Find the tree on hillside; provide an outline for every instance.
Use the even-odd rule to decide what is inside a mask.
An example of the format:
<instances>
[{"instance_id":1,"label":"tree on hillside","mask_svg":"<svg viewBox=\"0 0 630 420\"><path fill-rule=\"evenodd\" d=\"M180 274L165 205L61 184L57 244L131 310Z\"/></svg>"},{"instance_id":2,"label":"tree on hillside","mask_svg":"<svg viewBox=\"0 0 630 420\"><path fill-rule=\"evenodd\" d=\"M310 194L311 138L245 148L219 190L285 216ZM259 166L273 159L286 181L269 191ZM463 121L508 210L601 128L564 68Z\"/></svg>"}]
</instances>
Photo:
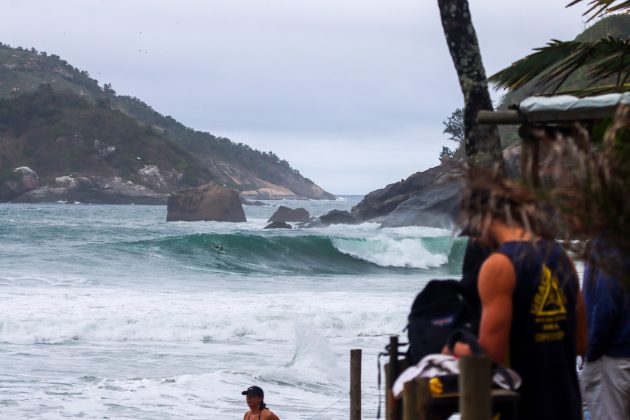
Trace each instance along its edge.
<instances>
[{"instance_id":1,"label":"tree on hillside","mask_svg":"<svg viewBox=\"0 0 630 420\"><path fill-rule=\"evenodd\" d=\"M501 152L501 142L497 127L493 125L477 125L477 115L480 110L493 110L493 106L489 95L486 76L482 61L475 30L472 22L467 0L438 0L442 24L448 46L457 73L465 104L463 115L464 125L464 140L466 156L471 165L490 168L500 173L504 173L504 165Z\"/></svg>"},{"instance_id":2,"label":"tree on hillside","mask_svg":"<svg viewBox=\"0 0 630 420\"><path fill-rule=\"evenodd\" d=\"M462 108L458 108L443 122L444 128L443 133L449 135L448 140L452 141L456 143L455 149L453 150L448 147L444 146L440 154L440 161L444 162L453 157L461 157L461 153L463 153L464 141L464 134L465 130L464 123L464 113Z\"/></svg>"},{"instance_id":3,"label":"tree on hillside","mask_svg":"<svg viewBox=\"0 0 630 420\"><path fill-rule=\"evenodd\" d=\"M455 142L459 146L464 144L464 134L465 130L464 123L464 113L462 108L458 108L443 122L444 128L443 133L449 135L448 140Z\"/></svg>"},{"instance_id":4,"label":"tree on hillside","mask_svg":"<svg viewBox=\"0 0 630 420\"><path fill-rule=\"evenodd\" d=\"M497 88L506 88L512 91L521 87L529 82L533 82L547 93L554 94L560 92L583 95L630 91L630 39L624 39L608 36L592 41L567 41L551 40L547 46L535 49L535 52L516 62L489 78ZM591 15L589 20L614 12L626 14L630 13L630 0L588 0L590 6L584 15ZM566 89L566 83L570 77L584 70L588 82L586 88ZM575 0L567 6L585 2L586 0Z\"/></svg>"}]
</instances>

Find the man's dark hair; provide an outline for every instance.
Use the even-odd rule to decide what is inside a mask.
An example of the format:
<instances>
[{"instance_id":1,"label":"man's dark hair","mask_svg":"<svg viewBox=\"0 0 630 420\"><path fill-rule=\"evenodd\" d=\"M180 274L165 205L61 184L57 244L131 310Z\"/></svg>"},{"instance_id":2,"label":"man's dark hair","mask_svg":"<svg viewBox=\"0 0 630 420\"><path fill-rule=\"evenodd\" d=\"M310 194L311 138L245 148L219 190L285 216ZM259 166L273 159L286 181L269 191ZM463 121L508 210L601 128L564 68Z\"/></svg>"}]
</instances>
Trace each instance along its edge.
<instances>
[{"instance_id":1,"label":"man's dark hair","mask_svg":"<svg viewBox=\"0 0 630 420\"><path fill-rule=\"evenodd\" d=\"M551 214L542 210L534 193L528 188L514 181L485 176L469 176L464 188L461 209L462 221L472 236L482 235L492 220L498 220L510 226L517 226L540 236L549 238L553 236L549 232L549 220Z\"/></svg>"}]
</instances>

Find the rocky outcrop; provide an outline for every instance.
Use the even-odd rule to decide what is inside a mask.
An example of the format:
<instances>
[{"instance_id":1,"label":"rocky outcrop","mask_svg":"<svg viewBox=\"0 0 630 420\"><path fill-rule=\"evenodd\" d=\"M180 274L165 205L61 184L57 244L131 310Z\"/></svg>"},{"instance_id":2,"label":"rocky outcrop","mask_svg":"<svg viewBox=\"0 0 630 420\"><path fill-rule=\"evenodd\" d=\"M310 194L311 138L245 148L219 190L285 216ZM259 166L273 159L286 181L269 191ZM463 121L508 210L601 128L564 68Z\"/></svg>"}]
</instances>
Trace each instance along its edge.
<instances>
[{"instance_id":1,"label":"rocky outcrop","mask_svg":"<svg viewBox=\"0 0 630 420\"><path fill-rule=\"evenodd\" d=\"M292 199L301 198L292 191L287 188L275 185L270 184L265 182L263 187L258 188L254 190L250 190L242 191L241 194L245 199L254 200L271 200L288 199Z\"/></svg>"},{"instance_id":2,"label":"rocky outcrop","mask_svg":"<svg viewBox=\"0 0 630 420\"><path fill-rule=\"evenodd\" d=\"M436 167L412 175L406 179L370 193L358 204L352 208L351 215L360 222L370 220L380 222L382 227L420 226L449 228L456 222L459 215L461 192L462 161L455 159ZM507 172L511 176L517 176L520 172L520 146L513 146L503 151L503 156Z\"/></svg>"},{"instance_id":3,"label":"rocky outcrop","mask_svg":"<svg viewBox=\"0 0 630 420\"><path fill-rule=\"evenodd\" d=\"M0 183L0 201L9 201L14 199L26 192L37 188L39 184L39 179L37 173L28 167L22 166L24 167L19 167L8 173L6 177L7 179Z\"/></svg>"},{"instance_id":4,"label":"rocky outcrop","mask_svg":"<svg viewBox=\"0 0 630 420\"><path fill-rule=\"evenodd\" d=\"M214 185L209 184L200 187L187 189L176 192L171 195L168 200L167 217L167 221L210 221L233 222L245 222L246 220L243 208L237 191Z\"/></svg>"},{"instance_id":5,"label":"rocky outcrop","mask_svg":"<svg viewBox=\"0 0 630 420\"><path fill-rule=\"evenodd\" d=\"M323 223L327 225L334 224L354 224L359 223L357 219L347 211L333 210L328 213L319 217L319 220Z\"/></svg>"},{"instance_id":6,"label":"rocky outcrop","mask_svg":"<svg viewBox=\"0 0 630 420\"><path fill-rule=\"evenodd\" d=\"M168 192L172 189L172 185L176 185L183 177L183 173L173 170L162 171L157 165L146 165L137 171L138 176L142 184L151 187L153 190L161 192Z\"/></svg>"},{"instance_id":7,"label":"rocky outcrop","mask_svg":"<svg viewBox=\"0 0 630 420\"><path fill-rule=\"evenodd\" d=\"M285 222L277 221L275 221L264 227L264 229L292 229L292 226L289 224Z\"/></svg>"},{"instance_id":8,"label":"rocky outcrop","mask_svg":"<svg viewBox=\"0 0 630 420\"><path fill-rule=\"evenodd\" d=\"M391 212L381 219L381 227L421 226L450 228L459 215L461 183L458 179L445 182L430 186L418 193L412 195L407 199L401 203Z\"/></svg>"},{"instance_id":9,"label":"rocky outcrop","mask_svg":"<svg viewBox=\"0 0 630 420\"><path fill-rule=\"evenodd\" d=\"M63 176L56 178L54 184L31 190L15 198L12 202L30 203L47 202L76 202L98 204L166 204L167 195L158 193L150 189L118 177L112 178Z\"/></svg>"},{"instance_id":10,"label":"rocky outcrop","mask_svg":"<svg viewBox=\"0 0 630 420\"><path fill-rule=\"evenodd\" d=\"M284 206L280 206L274 213L268 221L271 222L306 222L310 220L310 214L306 209L302 208L292 209Z\"/></svg>"},{"instance_id":11,"label":"rocky outcrop","mask_svg":"<svg viewBox=\"0 0 630 420\"><path fill-rule=\"evenodd\" d=\"M461 173L460 166L455 162L432 168L422 172L415 173L406 179L389 185L384 188L369 193L362 201L352 208L351 213L357 220L364 221L374 219L384 216L392 212L396 209L403 203L412 198L416 198L424 192L428 192L431 197L435 197L439 192L440 186L453 182ZM433 198L426 198L429 201Z\"/></svg>"}]
</instances>

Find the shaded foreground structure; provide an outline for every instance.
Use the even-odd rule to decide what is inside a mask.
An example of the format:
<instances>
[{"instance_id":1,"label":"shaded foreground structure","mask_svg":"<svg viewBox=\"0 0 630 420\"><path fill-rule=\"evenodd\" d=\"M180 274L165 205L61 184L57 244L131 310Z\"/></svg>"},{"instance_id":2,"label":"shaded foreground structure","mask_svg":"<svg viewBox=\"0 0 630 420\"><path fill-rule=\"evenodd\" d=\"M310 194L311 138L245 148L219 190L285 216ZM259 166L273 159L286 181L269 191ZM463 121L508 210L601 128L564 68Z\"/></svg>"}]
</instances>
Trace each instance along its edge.
<instances>
[{"instance_id":1,"label":"shaded foreground structure","mask_svg":"<svg viewBox=\"0 0 630 420\"><path fill-rule=\"evenodd\" d=\"M522 183L538 194L548 225L543 227L549 234L565 242L571 250L583 252L586 242L593 237L603 237L630 256L628 214L630 207L626 196L630 181L629 139L630 115L630 93L581 98L566 96L528 98L510 111L480 111L477 120L479 124L518 124L522 145L520 170ZM409 364L408 360L398 352L398 337L391 337L389 348L389 362L386 366L386 419L397 420L444 418L444 414L460 411L462 419L490 419L493 406L510 407L518 403L518 394L510 391L491 391L489 360L482 356L464 356L460 361L459 394L437 394L430 389L430 378L420 378L406 383L402 400L394 400L391 389L396 378ZM626 284L630 284L629 275L609 261L591 261L618 275Z\"/></svg>"}]
</instances>

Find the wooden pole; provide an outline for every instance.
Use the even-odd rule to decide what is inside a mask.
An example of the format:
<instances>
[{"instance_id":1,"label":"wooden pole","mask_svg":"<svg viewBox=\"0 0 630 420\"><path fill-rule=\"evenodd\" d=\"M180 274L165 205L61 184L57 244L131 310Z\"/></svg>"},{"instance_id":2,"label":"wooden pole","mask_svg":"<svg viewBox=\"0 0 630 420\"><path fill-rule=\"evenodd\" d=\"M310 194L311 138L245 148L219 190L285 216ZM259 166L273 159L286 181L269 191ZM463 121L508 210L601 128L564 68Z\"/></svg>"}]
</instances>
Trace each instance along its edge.
<instances>
[{"instance_id":1,"label":"wooden pole","mask_svg":"<svg viewBox=\"0 0 630 420\"><path fill-rule=\"evenodd\" d=\"M461 420L491 420L491 362L487 357L471 355L461 357L459 363L460 370L459 383L460 394L459 401Z\"/></svg>"},{"instance_id":2,"label":"wooden pole","mask_svg":"<svg viewBox=\"0 0 630 420\"><path fill-rule=\"evenodd\" d=\"M387 368L386 383L386 420L399 420L400 408L400 402L395 399L392 393L392 387L399 374L398 351L398 336L390 336L389 347L389 363Z\"/></svg>"},{"instance_id":3,"label":"wooden pole","mask_svg":"<svg viewBox=\"0 0 630 420\"><path fill-rule=\"evenodd\" d=\"M350 357L350 420L361 420L361 385L362 353L362 349L352 349Z\"/></svg>"},{"instance_id":4,"label":"wooden pole","mask_svg":"<svg viewBox=\"0 0 630 420\"><path fill-rule=\"evenodd\" d=\"M410 380L404 384L403 399L403 420L417 420L418 416L417 410L418 406L417 400L418 396L418 392L417 385L415 380Z\"/></svg>"}]
</instances>

